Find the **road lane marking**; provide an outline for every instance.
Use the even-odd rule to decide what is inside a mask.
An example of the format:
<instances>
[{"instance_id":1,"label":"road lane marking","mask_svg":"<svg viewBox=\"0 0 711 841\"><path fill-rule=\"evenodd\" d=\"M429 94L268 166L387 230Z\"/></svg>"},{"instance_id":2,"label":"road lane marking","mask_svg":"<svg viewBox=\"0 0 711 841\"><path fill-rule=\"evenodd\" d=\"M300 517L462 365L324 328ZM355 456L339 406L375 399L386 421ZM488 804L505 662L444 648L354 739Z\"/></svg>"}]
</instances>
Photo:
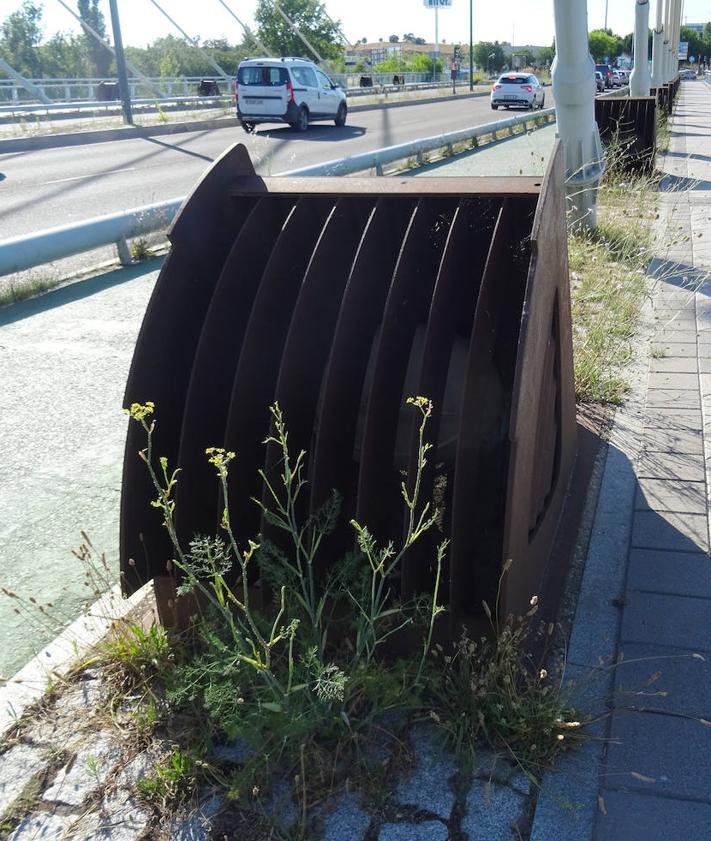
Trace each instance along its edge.
<instances>
[{"instance_id":1,"label":"road lane marking","mask_svg":"<svg viewBox=\"0 0 711 841\"><path fill-rule=\"evenodd\" d=\"M125 168L82 175L47 181L44 183L48 185L75 181L90 178L126 172L136 171L136 168L132 167L130 168Z\"/></svg>"}]
</instances>

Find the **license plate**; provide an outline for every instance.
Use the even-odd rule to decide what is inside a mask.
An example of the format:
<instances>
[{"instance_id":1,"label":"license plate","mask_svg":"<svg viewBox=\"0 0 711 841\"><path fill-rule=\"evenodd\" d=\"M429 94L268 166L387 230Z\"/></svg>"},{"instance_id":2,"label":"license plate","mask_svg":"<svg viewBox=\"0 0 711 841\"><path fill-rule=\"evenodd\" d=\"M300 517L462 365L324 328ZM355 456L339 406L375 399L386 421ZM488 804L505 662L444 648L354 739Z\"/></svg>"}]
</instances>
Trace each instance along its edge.
<instances>
[{"instance_id":1,"label":"license plate","mask_svg":"<svg viewBox=\"0 0 711 841\"><path fill-rule=\"evenodd\" d=\"M514 95L506 95L505 94L504 99L509 100L513 100L518 98Z\"/></svg>"},{"instance_id":2,"label":"license plate","mask_svg":"<svg viewBox=\"0 0 711 841\"><path fill-rule=\"evenodd\" d=\"M246 103L252 105L261 105L263 104L263 100L261 99L245 99Z\"/></svg>"}]
</instances>

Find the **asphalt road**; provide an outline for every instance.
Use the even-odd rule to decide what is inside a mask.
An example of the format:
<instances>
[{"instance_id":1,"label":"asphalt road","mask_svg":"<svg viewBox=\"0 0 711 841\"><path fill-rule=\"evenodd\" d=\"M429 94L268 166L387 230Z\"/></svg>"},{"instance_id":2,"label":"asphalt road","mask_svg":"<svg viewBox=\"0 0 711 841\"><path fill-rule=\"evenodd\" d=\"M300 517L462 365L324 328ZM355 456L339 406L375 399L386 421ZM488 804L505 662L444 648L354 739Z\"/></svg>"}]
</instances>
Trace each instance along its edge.
<instances>
[{"instance_id":1,"label":"asphalt road","mask_svg":"<svg viewBox=\"0 0 711 841\"><path fill-rule=\"evenodd\" d=\"M347 126L341 129L327 123L313 125L302 135L285 126L261 126L255 135L246 135L239 127L184 133L149 139L136 139L0 155L0 239L188 194L204 168L234 142L245 142L260 173L268 175L504 118L504 111L492 112L488 96L433 103L424 102L400 107L368 110L351 114ZM546 89L546 106L553 105L551 88Z\"/></svg>"}]
</instances>

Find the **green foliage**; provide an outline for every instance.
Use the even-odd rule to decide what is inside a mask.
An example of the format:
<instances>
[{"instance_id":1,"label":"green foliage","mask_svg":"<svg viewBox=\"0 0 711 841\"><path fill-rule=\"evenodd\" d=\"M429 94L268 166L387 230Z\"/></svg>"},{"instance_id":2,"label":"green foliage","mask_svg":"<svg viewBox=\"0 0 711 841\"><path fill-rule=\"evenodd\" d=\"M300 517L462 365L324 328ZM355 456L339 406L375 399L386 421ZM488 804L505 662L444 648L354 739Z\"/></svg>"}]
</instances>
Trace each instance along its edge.
<instances>
[{"instance_id":1,"label":"green foliage","mask_svg":"<svg viewBox=\"0 0 711 841\"><path fill-rule=\"evenodd\" d=\"M588 36L590 53L596 62L601 63L606 56L611 63L615 58L621 54L623 45L620 37L613 34L611 30L598 29L590 32Z\"/></svg>"},{"instance_id":2,"label":"green foliage","mask_svg":"<svg viewBox=\"0 0 711 841\"><path fill-rule=\"evenodd\" d=\"M196 763L195 758L180 750L176 749L155 765L153 773L141 778L137 784L138 792L148 801L164 805L168 803L174 804L188 799L193 791L196 775Z\"/></svg>"},{"instance_id":3,"label":"green foliage","mask_svg":"<svg viewBox=\"0 0 711 841\"><path fill-rule=\"evenodd\" d=\"M90 70L90 77L102 77L108 75L113 62L113 58L105 43L100 43L91 32L89 28L83 26L86 53ZM106 29L103 15L98 6L100 0L76 0L80 18L106 42Z\"/></svg>"},{"instance_id":4,"label":"green foliage","mask_svg":"<svg viewBox=\"0 0 711 841\"><path fill-rule=\"evenodd\" d=\"M40 76L41 70L40 58L37 49L40 43L42 35L41 23L42 11L42 6L30 0L24 0L21 6L7 17L0 26L0 56L6 60L17 72L24 76L34 78Z\"/></svg>"},{"instance_id":5,"label":"green foliage","mask_svg":"<svg viewBox=\"0 0 711 841\"><path fill-rule=\"evenodd\" d=\"M555 42L549 47L545 47L540 50L538 55L537 62L538 66L551 66L555 56Z\"/></svg>"},{"instance_id":6,"label":"green foliage","mask_svg":"<svg viewBox=\"0 0 711 841\"><path fill-rule=\"evenodd\" d=\"M343 49L339 42L339 24L331 21L326 12L325 6L317 0L280 0L280 8L323 59L336 59L342 57ZM268 0L258 0L255 16L258 25L257 34L260 40L277 55L286 56L305 56L314 58L306 44L280 14L276 6Z\"/></svg>"},{"instance_id":7,"label":"green foliage","mask_svg":"<svg viewBox=\"0 0 711 841\"><path fill-rule=\"evenodd\" d=\"M503 46L497 41L493 42L480 42L474 45L474 61L477 66L488 72L499 73L506 63L506 57Z\"/></svg>"},{"instance_id":8,"label":"green foliage","mask_svg":"<svg viewBox=\"0 0 711 841\"><path fill-rule=\"evenodd\" d=\"M404 51L400 56L392 56L380 63L374 66L373 71L377 73L397 73L402 72L425 73L432 73L434 61L430 56L422 53L408 52ZM440 74L443 70L443 63L442 59L436 59L436 72Z\"/></svg>"}]
</instances>

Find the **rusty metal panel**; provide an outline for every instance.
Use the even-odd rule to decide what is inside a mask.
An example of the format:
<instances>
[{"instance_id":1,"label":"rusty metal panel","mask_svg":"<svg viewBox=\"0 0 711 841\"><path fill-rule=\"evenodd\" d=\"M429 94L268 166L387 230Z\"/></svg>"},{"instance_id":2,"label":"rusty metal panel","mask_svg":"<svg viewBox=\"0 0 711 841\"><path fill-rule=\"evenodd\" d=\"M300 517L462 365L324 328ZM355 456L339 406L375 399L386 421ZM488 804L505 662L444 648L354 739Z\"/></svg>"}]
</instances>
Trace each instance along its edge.
<instances>
[{"instance_id":1,"label":"rusty metal panel","mask_svg":"<svg viewBox=\"0 0 711 841\"><path fill-rule=\"evenodd\" d=\"M608 144L614 142L617 146L616 153L619 157L617 164L630 171L640 173L651 173L654 168L657 120L656 112L657 100L655 96L627 98L598 97L595 101L595 116L603 143Z\"/></svg>"},{"instance_id":2,"label":"rusty metal panel","mask_svg":"<svg viewBox=\"0 0 711 841\"><path fill-rule=\"evenodd\" d=\"M428 395L436 406L426 434L433 446L422 479L422 500L433 499L441 510L436 527L408 556L392 593L408 599L431 586L435 544L451 537L441 594L450 611L449 633L482 617L482 600L493 601L506 557L515 559L501 592L506 609L517 610L542 587L575 451L574 417L562 153L557 145L547 178L486 178L260 179L248 170L242 150L227 153L244 167L227 167L216 191L197 190L183 214L198 206L224 238L212 258L209 232L184 234L191 249L203 247L198 257L166 260L137 348L126 400L155 400L162 436L157 449L184 470L177 495L178 527L183 538L216 528L221 503L212 471L203 462L206 446L226 446L239 454L230 477L230 502L240 541L260 531L278 540L249 499L263 494L256 471L262 466L271 478L280 474L280 452L261 445L269 430L269 405L277 399L285 415L292 451L307 450L309 491L302 495L302 516L315 513L335 487L343 496L343 526L327 539L318 574L354 545L348 520L357 515L381 542L402 540L404 529L400 482L413 486L417 460L417 417L402 403L408 395ZM121 562L127 592L148 578L158 577L161 616L170 620L174 586L165 573L166 549L135 451L142 445L134 429L130 430L123 490ZM170 321L176 308L189 323L189 341L177 356L163 337L179 340ZM139 535L144 535L147 563L130 565ZM210 259L203 283L185 271L189 262L195 272L202 259ZM174 256L184 253L176 239Z\"/></svg>"}]
</instances>

